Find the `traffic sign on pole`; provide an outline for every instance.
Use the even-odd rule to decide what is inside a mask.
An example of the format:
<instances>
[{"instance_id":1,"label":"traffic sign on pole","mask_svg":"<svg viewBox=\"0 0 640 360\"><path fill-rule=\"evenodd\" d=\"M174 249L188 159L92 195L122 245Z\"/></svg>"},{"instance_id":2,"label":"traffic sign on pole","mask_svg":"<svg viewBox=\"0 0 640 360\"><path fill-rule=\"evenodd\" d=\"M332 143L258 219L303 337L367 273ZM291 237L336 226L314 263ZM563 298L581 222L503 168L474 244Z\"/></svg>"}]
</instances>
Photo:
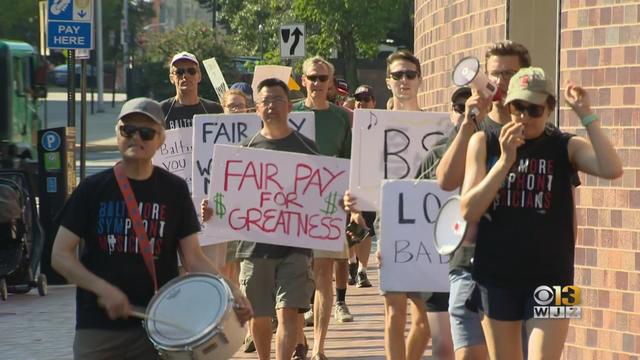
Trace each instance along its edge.
<instances>
[{"instance_id":1,"label":"traffic sign on pole","mask_svg":"<svg viewBox=\"0 0 640 360\"><path fill-rule=\"evenodd\" d=\"M291 24L287 25L281 25L279 35L280 40L281 58L283 59L300 58L304 58L306 53L305 44L305 39L306 33L304 24Z\"/></svg>"},{"instance_id":2,"label":"traffic sign on pole","mask_svg":"<svg viewBox=\"0 0 640 360\"><path fill-rule=\"evenodd\" d=\"M93 0L47 0L47 12L48 16L47 27L47 47L51 49L93 49Z\"/></svg>"}]
</instances>

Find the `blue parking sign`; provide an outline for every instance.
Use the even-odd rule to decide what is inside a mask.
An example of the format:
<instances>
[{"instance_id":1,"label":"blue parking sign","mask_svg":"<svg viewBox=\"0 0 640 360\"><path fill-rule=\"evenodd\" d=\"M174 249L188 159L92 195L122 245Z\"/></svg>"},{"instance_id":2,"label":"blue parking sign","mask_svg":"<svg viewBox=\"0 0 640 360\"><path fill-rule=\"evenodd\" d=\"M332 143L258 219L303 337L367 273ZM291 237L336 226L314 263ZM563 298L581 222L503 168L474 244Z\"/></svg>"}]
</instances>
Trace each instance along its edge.
<instances>
[{"instance_id":1,"label":"blue parking sign","mask_svg":"<svg viewBox=\"0 0 640 360\"><path fill-rule=\"evenodd\" d=\"M47 37L47 47L51 49L93 49L93 0L48 0L47 4L48 8Z\"/></svg>"}]
</instances>

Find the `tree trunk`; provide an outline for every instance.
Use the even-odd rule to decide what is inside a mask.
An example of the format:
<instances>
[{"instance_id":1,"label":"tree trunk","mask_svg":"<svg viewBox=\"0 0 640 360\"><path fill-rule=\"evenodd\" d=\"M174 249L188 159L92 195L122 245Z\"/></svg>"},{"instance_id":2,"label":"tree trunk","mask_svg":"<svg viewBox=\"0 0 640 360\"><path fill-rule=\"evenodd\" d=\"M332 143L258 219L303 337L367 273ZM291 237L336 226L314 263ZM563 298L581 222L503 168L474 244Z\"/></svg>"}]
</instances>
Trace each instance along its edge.
<instances>
[{"instance_id":1,"label":"tree trunk","mask_svg":"<svg viewBox=\"0 0 640 360\"><path fill-rule=\"evenodd\" d=\"M344 65L345 79L348 83L351 90L354 91L356 86L359 84L357 73L357 53L356 42L352 31L351 31L340 34L340 46L344 61Z\"/></svg>"}]
</instances>

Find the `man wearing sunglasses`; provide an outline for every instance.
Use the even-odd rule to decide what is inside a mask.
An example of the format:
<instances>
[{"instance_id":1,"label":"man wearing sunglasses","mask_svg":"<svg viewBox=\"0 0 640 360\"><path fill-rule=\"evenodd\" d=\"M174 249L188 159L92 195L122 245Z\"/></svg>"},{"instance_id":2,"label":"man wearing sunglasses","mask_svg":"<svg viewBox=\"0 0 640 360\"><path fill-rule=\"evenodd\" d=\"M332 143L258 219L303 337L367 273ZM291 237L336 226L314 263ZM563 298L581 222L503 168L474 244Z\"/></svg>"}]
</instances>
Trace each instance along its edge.
<instances>
[{"instance_id":1,"label":"man wearing sunglasses","mask_svg":"<svg viewBox=\"0 0 640 360\"><path fill-rule=\"evenodd\" d=\"M169 172L153 165L151 161L154 154L164 141L163 115L159 102L145 98L136 98L126 102L122 107L116 126L117 145L123 159L115 167L90 176L79 184L56 219L60 226L52 249L52 266L70 282L77 285L76 306L77 310L76 331L73 349L75 359L158 359L158 354L141 325L141 321L131 317L133 306L145 309L154 294L154 278L158 288L178 276L178 252L184 267L190 272L219 273L202 251L198 242L199 222L184 180ZM236 312L243 323L253 314L249 302L236 286L229 283L238 306ZM134 226L125 201L127 188L135 199L132 206L140 209L140 219L144 224L140 231L146 232L148 242L144 241ZM75 254L81 238L86 242L80 260ZM115 173L121 173L128 183L120 184ZM148 268L145 260L149 260L155 266Z\"/></svg>"},{"instance_id":2,"label":"man wearing sunglasses","mask_svg":"<svg viewBox=\"0 0 640 360\"><path fill-rule=\"evenodd\" d=\"M169 80L175 87L176 91L176 95L161 102L161 106L164 114L165 128L170 129L188 127L192 126L192 119L195 114L214 114L223 112L222 107L216 102L198 97L198 86L202 78L198 60L195 55L187 52L181 52L173 56L169 66Z\"/></svg>"},{"instance_id":3,"label":"man wearing sunglasses","mask_svg":"<svg viewBox=\"0 0 640 360\"><path fill-rule=\"evenodd\" d=\"M320 155L333 156L350 159L351 147L351 129L348 113L342 108L328 101L328 93L329 87L334 77L334 66L322 57L316 56L304 60L303 67L302 85L306 88L307 95L305 99L293 105L293 111L313 111L315 115L316 131L316 141ZM313 321L314 335L313 359L321 360L327 358L324 354L324 344L331 314L333 295L332 282L334 270L334 261L343 263L336 272L336 304L334 310L334 316L338 322L345 322L354 321L345 302L347 283L347 271L348 248L346 238L343 251L335 252L314 250L314 262L313 267L316 289L313 301L313 311L304 315Z\"/></svg>"},{"instance_id":4,"label":"man wearing sunglasses","mask_svg":"<svg viewBox=\"0 0 640 360\"><path fill-rule=\"evenodd\" d=\"M376 101L375 96L373 92L373 88L368 85L360 85L354 93L355 103L355 109L374 109L376 106Z\"/></svg>"}]
</instances>

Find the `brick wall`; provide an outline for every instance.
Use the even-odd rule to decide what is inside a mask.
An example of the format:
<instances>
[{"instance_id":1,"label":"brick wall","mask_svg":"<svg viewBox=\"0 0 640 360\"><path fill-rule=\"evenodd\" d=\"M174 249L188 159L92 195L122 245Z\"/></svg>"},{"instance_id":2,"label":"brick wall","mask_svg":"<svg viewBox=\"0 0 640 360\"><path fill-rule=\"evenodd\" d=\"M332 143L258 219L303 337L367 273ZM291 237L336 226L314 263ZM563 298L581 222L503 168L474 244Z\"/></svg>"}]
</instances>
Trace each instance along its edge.
<instances>
[{"instance_id":1,"label":"brick wall","mask_svg":"<svg viewBox=\"0 0 640 360\"><path fill-rule=\"evenodd\" d=\"M640 168L640 26L639 22L640 4L636 1L619 1L574 0L563 1L560 62L561 76L560 85L569 79L587 88L594 108L623 160L625 172L621 179L609 181L581 175L582 184L577 195L577 213L579 226L576 250L576 284L583 288L583 315L581 320L572 322L565 350L565 359L635 359L640 353L640 221ZM563 130L586 136L576 116L565 107L561 111L560 123Z\"/></svg>"},{"instance_id":2,"label":"brick wall","mask_svg":"<svg viewBox=\"0 0 640 360\"><path fill-rule=\"evenodd\" d=\"M640 5L639 1L585 0L567 0L562 2L561 55L561 84L570 79L588 89L594 109L602 119L602 123L622 158L625 172L622 178L612 181L582 175L576 198L578 227L576 250L576 284L582 288L582 320L572 321L564 353L564 359L637 359L640 352L640 209L640 97ZM422 64L423 79L419 100L421 106L431 110L445 111L451 90L450 73L453 66L462 56L473 55L483 60L484 51L491 42L503 39L505 35L506 0L455 1L415 0L415 51ZM562 106L560 116L562 130L586 136L576 116Z\"/></svg>"}]
</instances>

